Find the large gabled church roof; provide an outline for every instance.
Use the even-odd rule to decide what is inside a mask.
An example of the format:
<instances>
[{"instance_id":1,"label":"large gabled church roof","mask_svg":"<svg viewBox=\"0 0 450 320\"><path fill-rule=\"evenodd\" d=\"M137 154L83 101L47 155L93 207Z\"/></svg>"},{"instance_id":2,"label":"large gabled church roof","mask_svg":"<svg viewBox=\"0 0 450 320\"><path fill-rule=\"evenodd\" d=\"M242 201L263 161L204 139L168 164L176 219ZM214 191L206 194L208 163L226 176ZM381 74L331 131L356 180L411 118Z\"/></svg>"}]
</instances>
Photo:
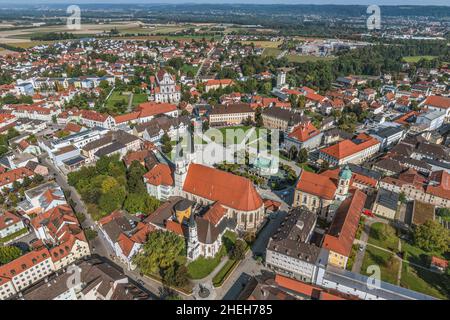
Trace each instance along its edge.
<instances>
[{"instance_id":1,"label":"large gabled church roof","mask_svg":"<svg viewBox=\"0 0 450 320\"><path fill-rule=\"evenodd\" d=\"M183 191L187 192L212 201L218 201L223 205L230 208L241 211L253 211L263 207L263 202L260 196L249 179L206 166L192 163L189 167L187 176L183 187Z\"/></svg>"}]
</instances>

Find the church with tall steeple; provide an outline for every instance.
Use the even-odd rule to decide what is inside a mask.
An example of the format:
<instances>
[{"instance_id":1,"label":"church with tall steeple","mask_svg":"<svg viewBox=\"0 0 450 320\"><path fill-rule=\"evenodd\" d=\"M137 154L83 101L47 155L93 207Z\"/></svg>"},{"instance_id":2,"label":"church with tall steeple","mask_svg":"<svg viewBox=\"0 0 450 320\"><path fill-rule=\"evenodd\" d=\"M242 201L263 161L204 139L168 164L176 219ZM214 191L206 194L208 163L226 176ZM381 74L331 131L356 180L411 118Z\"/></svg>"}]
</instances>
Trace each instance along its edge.
<instances>
[{"instance_id":1,"label":"church with tall steeple","mask_svg":"<svg viewBox=\"0 0 450 320\"><path fill-rule=\"evenodd\" d=\"M362 175L358 173L353 173L348 164L342 168L338 168L326 171L320 174L309 172L302 170L297 183L294 195L293 207L304 207L316 213L322 218L328 221L332 220L337 209L342 202L352 196L352 190L359 189L366 193L370 193L371 188L376 186L378 182L374 179Z\"/></svg>"},{"instance_id":2,"label":"church with tall steeple","mask_svg":"<svg viewBox=\"0 0 450 320\"><path fill-rule=\"evenodd\" d=\"M349 195L350 181L352 177L352 172L347 164L339 173L338 185L336 190L335 199L340 201L344 201Z\"/></svg>"}]
</instances>

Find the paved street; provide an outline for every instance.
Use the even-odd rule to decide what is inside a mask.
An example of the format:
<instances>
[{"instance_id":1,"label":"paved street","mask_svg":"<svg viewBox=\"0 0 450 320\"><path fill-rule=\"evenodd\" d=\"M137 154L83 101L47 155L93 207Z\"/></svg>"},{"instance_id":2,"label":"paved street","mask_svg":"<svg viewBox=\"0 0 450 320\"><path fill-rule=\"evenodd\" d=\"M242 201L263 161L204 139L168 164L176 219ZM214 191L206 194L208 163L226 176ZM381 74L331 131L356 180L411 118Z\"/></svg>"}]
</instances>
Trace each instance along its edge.
<instances>
[{"instance_id":1,"label":"paved street","mask_svg":"<svg viewBox=\"0 0 450 320\"><path fill-rule=\"evenodd\" d=\"M50 175L54 175L56 182L65 190L70 191L70 196L71 200L75 203L75 211L84 214L86 218L81 225L83 229L93 229L98 232L98 236L94 239L90 241L91 252L94 254L98 254L105 257L111 257L114 252L105 239L101 236L101 232L95 222L87 211L86 207L81 199L81 197L78 193L77 190L68 184L66 176L50 161L46 158L41 156L40 161L48 167Z\"/></svg>"},{"instance_id":2,"label":"paved street","mask_svg":"<svg viewBox=\"0 0 450 320\"><path fill-rule=\"evenodd\" d=\"M155 296L159 297L163 291L163 286L159 282L148 277L144 277L135 271L129 271L124 265L114 258L114 251L92 218L87 212L85 205L75 188L71 187L67 182L65 175L57 168L44 156L40 156L39 160L49 168L50 175L54 175L56 182L65 190L70 190L70 197L74 202L76 206L75 207L76 212L80 212L85 214L86 218L82 225L83 229L92 228L97 231L98 235L95 239L90 241L91 252L100 256L105 257L112 261L123 269L123 272L132 279L144 287ZM181 294L184 299L192 299L188 296Z\"/></svg>"},{"instance_id":3,"label":"paved street","mask_svg":"<svg viewBox=\"0 0 450 320\"><path fill-rule=\"evenodd\" d=\"M262 263L256 261L253 257L254 254L265 255L265 250L271 235L274 233L290 208L294 189L292 186L281 191L259 190L262 197L282 202L279 211L271 214L266 225L260 232L257 238L251 248L247 253L245 258L234 271L221 288L216 288L216 299L232 299L237 297L245 284L249 280L249 276L253 276L261 273L261 271L266 269ZM115 263L123 269L124 273L136 282L143 286L154 295L159 297L165 289L161 283L151 278L145 276L141 276L138 271L130 271L119 261L114 258L114 251L98 228L91 216L87 212L86 207L76 189L70 186L65 175L47 159L45 155L39 157L41 162L49 168L49 173L54 176L57 183L65 190L70 190L70 197L74 203L76 212L85 213L86 219L82 224L83 229L92 228L98 232L98 236L90 242L92 253L111 259ZM201 280L202 283L210 282L216 274L226 262L226 257L215 270L206 278ZM194 299L191 297L179 292L183 299ZM286 161L283 161L295 169L296 165ZM195 284L200 281L194 281Z\"/></svg>"},{"instance_id":4,"label":"paved street","mask_svg":"<svg viewBox=\"0 0 450 320\"><path fill-rule=\"evenodd\" d=\"M262 270L266 270L265 266L253 258L253 254L260 254L265 255L265 250L272 234L276 231L288 211L281 210L274 214L273 218L269 219L267 224L261 231L250 249L247 253L245 258L238 266L231 275L225 282L221 288L216 289L217 299L236 299L239 294L249 279L249 276L254 276L260 274Z\"/></svg>"}]
</instances>

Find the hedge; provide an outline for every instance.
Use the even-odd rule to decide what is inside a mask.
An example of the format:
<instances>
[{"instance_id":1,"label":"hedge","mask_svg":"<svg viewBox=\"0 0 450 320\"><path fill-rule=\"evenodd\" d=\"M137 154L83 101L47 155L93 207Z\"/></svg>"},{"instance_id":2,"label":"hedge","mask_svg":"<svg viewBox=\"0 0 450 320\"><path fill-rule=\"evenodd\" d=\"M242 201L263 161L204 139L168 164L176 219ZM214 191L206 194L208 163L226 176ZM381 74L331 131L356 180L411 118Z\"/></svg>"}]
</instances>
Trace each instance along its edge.
<instances>
[{"instance_id":1,"label":"hedge","mask_svg":"<svg viewBox=\"0 0 450 320\"><path fill-rule=\"evenodd\" d=\"M20 230L5 237L1 238L0 239L0 243L5 243L18 237L21 235L25 234L29 231L28 230L27 228L24 228Z\"/></svg>"},{"instance_id":2,"label":"hedge","mask_svg":"<svg viewBox=\"0 0 450 320\"><path fill-rule=\"evenodd\" d=\"M213 285L216 287L220 287L227 278L234 268L239 262L239 261L229 259L225 264L218 273L214 276L213 281Z\"/></svg>"}]
</instances>

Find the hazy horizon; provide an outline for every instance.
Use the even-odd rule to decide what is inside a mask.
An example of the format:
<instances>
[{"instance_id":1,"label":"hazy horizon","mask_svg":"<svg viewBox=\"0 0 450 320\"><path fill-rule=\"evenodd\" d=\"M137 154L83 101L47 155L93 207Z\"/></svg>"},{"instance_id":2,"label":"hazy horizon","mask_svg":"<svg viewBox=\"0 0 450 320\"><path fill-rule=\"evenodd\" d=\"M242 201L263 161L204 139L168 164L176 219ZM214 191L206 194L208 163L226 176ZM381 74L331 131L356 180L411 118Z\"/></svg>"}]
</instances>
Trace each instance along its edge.
<instances>
[{"instance_id":1,"label":"hazy horizon","mask_svg":"<svg viewBox=\"0 0 450 320\"><path fill-rule=\"evenodd\" d=\"M220 0L216 1L212 0L133 0L129 1L123 0L45 0L17 0L13 3L19 5L59 4L286 4L325 5L371 5L373 4L386 6L390 5L394 6L399 5L410 5L425 6L429 5L444 6L450 6L450 2L447 0L427 0L425 4L423 0L333 0L335 1L329 0ZM4 4L13 5L10 0L0 0L0 4Z\"/></svg>"}]
</instances>

